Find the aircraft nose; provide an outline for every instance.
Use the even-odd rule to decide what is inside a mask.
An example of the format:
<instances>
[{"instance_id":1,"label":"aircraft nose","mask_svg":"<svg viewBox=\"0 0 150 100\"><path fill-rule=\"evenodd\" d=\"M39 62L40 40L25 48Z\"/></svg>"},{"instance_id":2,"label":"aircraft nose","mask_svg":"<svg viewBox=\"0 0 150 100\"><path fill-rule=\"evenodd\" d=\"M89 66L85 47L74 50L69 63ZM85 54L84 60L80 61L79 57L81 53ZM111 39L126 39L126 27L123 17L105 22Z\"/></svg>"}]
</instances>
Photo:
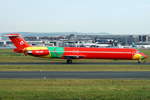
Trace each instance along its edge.
<instances>
[{"instance_id":1,"label":"aircraft nose","mask_svg":"<svg viewBox=\"0 0 150 100\"><path fill-rule=\"evenodd\" d=\"M143 53L140 53L140 55L145 59L149 57Z\"/></svg>"},{"instance_id":2,"label":"aircraft nose","mask_svg":"<svg viewBox=\"0 0 150 100\"><path fill-rule=\"evenodd\" d=\"M133 57L133 59L137 60L141 60L139 59L143 60L149 57L143 53L137 53L139 54L135 54Z\"/></svg>"}]
</instances>

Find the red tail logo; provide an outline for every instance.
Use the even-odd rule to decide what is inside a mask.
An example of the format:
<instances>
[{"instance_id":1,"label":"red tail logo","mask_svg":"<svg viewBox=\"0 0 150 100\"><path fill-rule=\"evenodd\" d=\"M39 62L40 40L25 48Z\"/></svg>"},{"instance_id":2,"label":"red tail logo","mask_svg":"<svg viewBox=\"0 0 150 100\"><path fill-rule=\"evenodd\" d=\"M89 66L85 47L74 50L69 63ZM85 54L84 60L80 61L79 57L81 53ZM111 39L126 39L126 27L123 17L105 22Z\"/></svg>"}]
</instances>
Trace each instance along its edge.
<instances>
[{"instance_id":1,"label":"red tail logo","mask_svg":"<svg viewBox=\"0 0 150 100\"><path fill-rule=\"evenodd\" d=\"M24 48L29 47L30 47L32 46L28 44L20 35L21 34L8 34L5 36L8 36L12 42L16 47L17 48L13 50L16 52L20 52L19 53L23 52Z\"/></svg>"}]
</instances>

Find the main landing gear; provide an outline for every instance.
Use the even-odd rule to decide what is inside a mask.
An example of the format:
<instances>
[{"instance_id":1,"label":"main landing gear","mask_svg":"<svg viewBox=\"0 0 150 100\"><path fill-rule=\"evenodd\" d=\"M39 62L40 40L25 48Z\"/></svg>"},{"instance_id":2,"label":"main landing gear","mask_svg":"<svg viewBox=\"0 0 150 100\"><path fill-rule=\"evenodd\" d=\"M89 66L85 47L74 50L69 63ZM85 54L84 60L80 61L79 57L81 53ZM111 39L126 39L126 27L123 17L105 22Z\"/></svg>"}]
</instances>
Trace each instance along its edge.
<instances>
[{"instance_id":1,"label":"main landing gear","mask_svg":"<svg viewBox=\"0 0 150 100\"><path fill-rule=\"evenodd\" d=\"M68 64L72 64L72 59L67 59L66 63Z\"/></svg>"}]
</instances>

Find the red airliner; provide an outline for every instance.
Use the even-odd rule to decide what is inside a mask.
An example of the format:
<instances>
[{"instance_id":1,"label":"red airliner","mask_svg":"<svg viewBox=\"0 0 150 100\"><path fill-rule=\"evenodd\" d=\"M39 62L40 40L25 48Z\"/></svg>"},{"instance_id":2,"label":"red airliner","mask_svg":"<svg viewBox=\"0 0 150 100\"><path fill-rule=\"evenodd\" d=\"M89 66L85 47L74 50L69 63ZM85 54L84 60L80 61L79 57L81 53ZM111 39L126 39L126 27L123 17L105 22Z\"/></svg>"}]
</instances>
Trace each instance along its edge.
<instances>
[{"instance_id":1,"label":"red airliner","mask_svg":"<svg viewBox=\"0 0 150 100\"><path fill-rule=\"evenodd\" d=\"M71 63L72 63L72 59L112 59L133 60L137 60L139 64L140 63L143 62L147 57L144 53L140 53L138 50L131 48L93 48L69 47L42 47L32 46L25 41L21 36L20 34L7 34L4 36L8 36L12 42L16 47L16 49L14 49L14 52L20 53L24 53L25 55L29 55L37 57L48 58L66 59L68 64Z\"/></svg>"}]
</instances>

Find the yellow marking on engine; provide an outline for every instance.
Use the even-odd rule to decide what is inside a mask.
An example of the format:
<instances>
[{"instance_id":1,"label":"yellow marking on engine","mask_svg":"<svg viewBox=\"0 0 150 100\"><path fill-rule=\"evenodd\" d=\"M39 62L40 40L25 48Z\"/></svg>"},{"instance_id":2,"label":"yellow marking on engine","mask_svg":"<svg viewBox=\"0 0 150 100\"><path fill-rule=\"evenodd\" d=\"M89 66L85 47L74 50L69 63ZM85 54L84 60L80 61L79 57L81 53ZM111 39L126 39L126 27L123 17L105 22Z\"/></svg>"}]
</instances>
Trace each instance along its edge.
<instances>
[{"instance_id":1,"label":"yellow marking on engine","mask_svg":"<svg viewBox=\"0 0 150 100\"><path fill-rule=\"evenodd\" d=\"M46 47L27 47L26 50L48 50L48 48Z\"/></svg>"},{"instance_id":2,"label":"yellow marking on engine","mask_svg":"<svg viewBox=\"0 0 150 100\"><path fill-rule=\"evenodd\" d=\"M48 50L48 48L46 47L28 47L24 49L28 51L33 50ZM38 57L45 58L51 58L51 53L49 51L49 55L41 56Z\"/></svg>"}]
</instances>

